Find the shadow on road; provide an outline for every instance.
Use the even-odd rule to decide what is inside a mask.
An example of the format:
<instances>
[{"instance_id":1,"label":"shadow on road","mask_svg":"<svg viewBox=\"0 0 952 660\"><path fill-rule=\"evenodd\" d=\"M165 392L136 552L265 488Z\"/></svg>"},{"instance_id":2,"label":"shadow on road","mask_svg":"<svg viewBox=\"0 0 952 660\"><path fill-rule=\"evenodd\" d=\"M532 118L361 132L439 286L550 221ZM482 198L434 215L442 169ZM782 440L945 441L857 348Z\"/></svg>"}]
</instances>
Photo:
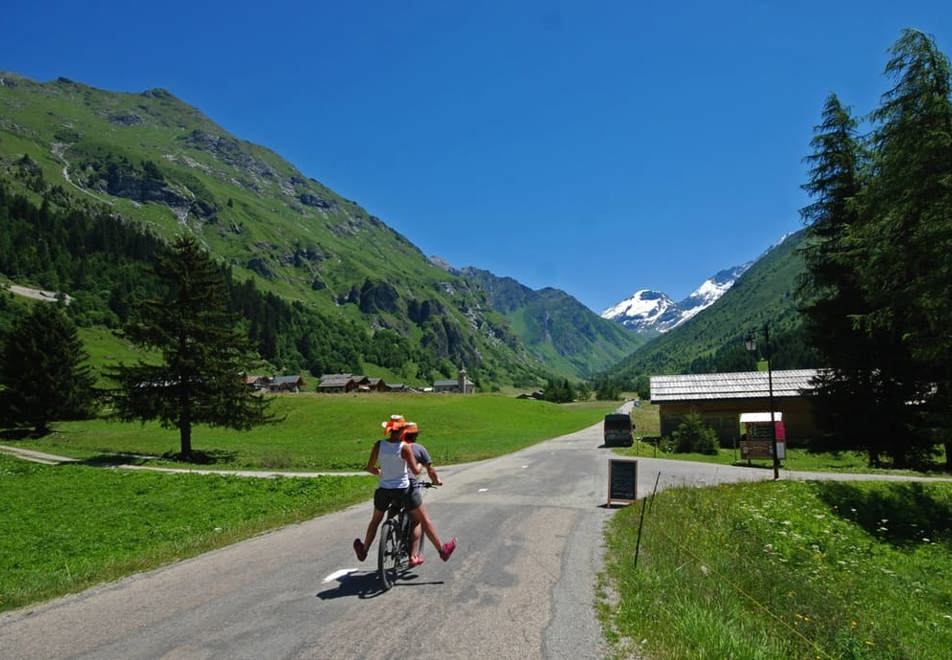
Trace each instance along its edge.
<instances>
[{"instance_id":1,"label":"shadow on road","mask_svg":"<svg viewBox=\"0 0 952 660\"><path fill-rule=\"evenodd\" d=\"M337 578L338 586L317 593L316 597L322 600L335 599L345 597L355 597L363 599L378 597L386 592L381 589L380 581L377 571L371 572L352 572ZM414 586L437 585L444 584L444 581L418 581L419 576L411 574L401 574L398 578L398 582L394 583L393 588Z\"/></svg>"},{"instance_id":2,"label":"shadow on road","mask_svg":"<svg viewBox=\"0 0 952 660\"><path fill-rule=\"evenodd\" d=\"M118 453L105 453L92 456L76 462L73 464L85 465L95 467L112 467L126 465L142 465L152 460L152 457L146 457L138 455Z\"/></svg>"}]
</instances>

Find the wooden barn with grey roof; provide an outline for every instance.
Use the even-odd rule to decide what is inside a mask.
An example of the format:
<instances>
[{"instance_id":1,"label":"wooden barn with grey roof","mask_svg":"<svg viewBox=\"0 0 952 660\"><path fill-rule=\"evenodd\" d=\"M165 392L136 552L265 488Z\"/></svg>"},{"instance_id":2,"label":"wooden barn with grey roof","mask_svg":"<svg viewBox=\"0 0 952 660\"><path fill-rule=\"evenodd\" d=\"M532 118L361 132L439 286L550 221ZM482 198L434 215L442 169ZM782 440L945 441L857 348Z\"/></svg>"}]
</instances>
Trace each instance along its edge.
<instances>
[{"instance_id":1,"label":"wooden barn with grey roof","mask_svg":"<svg viewBox=\"0 0 952 660\"><path fill-rule=\"evenodd\" d=\"M738 417L743 413L769 412L768 372L747 372L654 376L650 378L650 401L659 406L661 436L673 434L688 413L697 412L706 424L715 429L722 444L728 446L739 440L741 431ZM782 413L788 443L801 444L815 434L815 423L808 396L813 387L812 382L818 371L811 369L797 370L776 370L772 371L774 411Z\"/></svg>"}]
</instances>

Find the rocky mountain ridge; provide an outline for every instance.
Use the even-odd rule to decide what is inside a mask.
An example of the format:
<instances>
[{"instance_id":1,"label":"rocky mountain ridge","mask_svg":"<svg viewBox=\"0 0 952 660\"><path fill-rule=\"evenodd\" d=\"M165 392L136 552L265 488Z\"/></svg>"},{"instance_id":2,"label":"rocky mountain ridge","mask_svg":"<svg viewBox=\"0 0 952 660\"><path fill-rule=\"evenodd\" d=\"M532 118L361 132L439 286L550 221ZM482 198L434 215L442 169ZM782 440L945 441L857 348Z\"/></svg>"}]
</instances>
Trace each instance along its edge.
<instances>
[{"instance_id":1,"label":"rocky mountain ridge","mask_svg":"<svg viewBox=\"0 0 952 660\"><path fill-rule=\"evenodd\" d=\"M513 330L530 353L546 364L554 366L560 371L581 377L588 377L610 367L640 346L644 339L601 318L572 296L563 291L550 287L534 290L510 277L497 276L489 271L472 267L457 269L439 256L431 256L430 261L447 272L459 276L485 292L487 305L494 311L506 317Z\"/></svg>"},{"instance_id":2,"label":"rocky mountain ridge","mask_svg":"<svg viewBox=\"0 0 952 660\"><path fill-rule=\"evenodd\" d=\"M503 317L486 306L484 292L464 279L433 266L413 243L358 205L304 174L273 151L231 135L198 110L164 90L131 93L103 90L63 78L43 83L3 71L0 75L0 179L14 191L38 200L41 195L97 206L166 240L185 232L193 235L239 279L253 278L263 290L335 318L360 323L370 335L388 329L429 353L440 370L449 374L463 363L474 377L497 384L535 379L546 368L526 350ZM414 365L406 364L407 379L414 376Z\"/></svg>"},{"instance_id":3,"label":"rocky mountain ridge","mask_svg":"<svg viewBox=\"0 0 952 660\"><path fill-rule=\"evenodd\" d=\"M744 264L724 269L707 279L683 300L676 302L666 293L649 289L641 289L636 291L629 297L602 311L601 316L637 333L649 336L665 333L681 325L712 305L725 294L744 273L757 261L781 244L790 235L786 235L769 248L757 259Z\"/></svg>"}]
</instances>

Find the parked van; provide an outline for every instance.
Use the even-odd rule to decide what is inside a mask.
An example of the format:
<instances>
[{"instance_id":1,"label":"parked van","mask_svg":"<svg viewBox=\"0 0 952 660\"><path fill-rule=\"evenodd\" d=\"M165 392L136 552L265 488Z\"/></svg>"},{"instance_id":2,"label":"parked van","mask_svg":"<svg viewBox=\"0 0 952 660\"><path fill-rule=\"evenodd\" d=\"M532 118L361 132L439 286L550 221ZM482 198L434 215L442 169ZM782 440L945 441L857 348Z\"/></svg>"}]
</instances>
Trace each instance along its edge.
<instances>
[{"instance_id":1,"label":"parked van","mask_svg":"<svg viewBox=\"0 0 952 660\"><path fill-rule=\"evenodd\" d=\"M634 429L634 425L629 414L621 413L613 413L605 416L603 424L604 432L604 446L632 446L632 434Z\"/></svg>"}]
</instances>

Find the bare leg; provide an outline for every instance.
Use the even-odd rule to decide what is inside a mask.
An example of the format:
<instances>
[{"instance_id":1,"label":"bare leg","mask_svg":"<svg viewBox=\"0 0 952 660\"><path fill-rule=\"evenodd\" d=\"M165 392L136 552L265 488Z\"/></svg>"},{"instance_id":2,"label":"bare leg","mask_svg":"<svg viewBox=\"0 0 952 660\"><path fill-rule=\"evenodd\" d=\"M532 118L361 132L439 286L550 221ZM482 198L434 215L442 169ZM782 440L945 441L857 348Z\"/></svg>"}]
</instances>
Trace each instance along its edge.
<instances>
[{"instance_id":1,"label":"bare leg","mask_svg":"<svg viewBox=\"0 0 952 660\"><path fill-rule=\"evenodd\" d=\"M417 557L419 553L421 537L422 537L422 523L413 522L411 532L411 546L410 557Z\"/></svg>"},{"instance_id":2,"label":"bare leg","mask_svg":"<svg viewBox=\"0 0 952 660\"><path fill-rule=\"evenodd\" d=\"M385 512L374 509L374 511L370 522L368 526L364 542L364 549L369 552L369 549L375 538L377 530Z\"/></svg>"},{"instance_id":3,"label":"bare leg","mask_svg":"<svg viewBox=\"0 0 952 660\"><path fill-rule=\"evenodd\" d=\"M420 507L410 512L411 518L414 522L421 524L423 531L437 550L438 552L442 552L443 545L428 514L425 509L425 505Z\"/></svg>"}]
</instances>

